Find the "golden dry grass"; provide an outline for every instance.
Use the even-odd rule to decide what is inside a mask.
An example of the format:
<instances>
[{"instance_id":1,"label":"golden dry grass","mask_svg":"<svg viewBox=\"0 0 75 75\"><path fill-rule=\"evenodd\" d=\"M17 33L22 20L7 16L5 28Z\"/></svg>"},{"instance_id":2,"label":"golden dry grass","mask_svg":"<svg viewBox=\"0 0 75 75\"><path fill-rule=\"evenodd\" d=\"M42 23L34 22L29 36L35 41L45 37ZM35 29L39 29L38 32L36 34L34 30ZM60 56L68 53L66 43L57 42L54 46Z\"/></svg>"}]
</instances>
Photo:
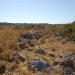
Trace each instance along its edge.
<instances>
[{"instance_id":1,"label":"golden dry grass","mask_svg":"<svg viewBox=\"0 0 75 75\"><path fill-rule=\"evenodd\" d=\"M47 60L51 65L53 62L52 58L48 55L51 53L52 53L57 57L53 59L56 60L60 61L61 59L59 56L61 55L63 57L70 53L70 52L75 51L75 44L69 41L66 41L66 39L57 40L56 37L50 36L56 32L54 31L58 31L62 29L62 27L58 26L56 28L56 25L54 29L54 27L49 27L47 26L43 29L39 29L43 31L44 35L40 39L39 41L33 40L33 42L35 45L35 47L32 47L32 52L30 52L26 49L22 51L26 54L26 61L24 63L20 63L18 64L18 68L14 71L8 72L8 71L4 74L2 75L60 75L61 71L59 67L58 69L58 67L53 70L53 72L48 73L50 74L38 73L40 72L33 73L33 72L28 70L26 66L26 64L29 60L30 59L37 59L35 58ZM0 47L4 50L1 55L2 55L3 58L6 59L8 58L10 53L11 53L9 49L8 50L9 45L14 44L16 46L18 46L19 42L18 43L18 38L21 33L31 32L39 30L37 27L37 29L33 27L32 29L31 27L27 29L28 28L23 27L25 28L16 28L8 26L5 27L2 28L4 29L0 29ZM40 55L34 53L36 52L34 52L36 48L37 48L39 47L44 48L46 52L46 55ZM15 62L11 64L7 63L6 66L7 64L7 68L11 69L9 67L13 65L16 65L16 62ZM56 50L55 52L51 51L54 47ZM1 61L0 64L2 63ZM5 60L4 62L6 62ZM64 42L66 43L63 43Z\"/></svg>"}]
</instances>

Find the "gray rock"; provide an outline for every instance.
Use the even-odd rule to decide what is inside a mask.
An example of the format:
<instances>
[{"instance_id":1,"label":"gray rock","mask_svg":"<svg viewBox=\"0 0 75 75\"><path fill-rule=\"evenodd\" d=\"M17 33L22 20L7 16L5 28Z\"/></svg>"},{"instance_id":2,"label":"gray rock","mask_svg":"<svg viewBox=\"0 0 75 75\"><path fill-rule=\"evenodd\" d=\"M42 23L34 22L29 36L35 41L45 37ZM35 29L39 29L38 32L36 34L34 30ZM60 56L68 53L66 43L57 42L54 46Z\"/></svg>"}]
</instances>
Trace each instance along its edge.
<instances>
[{"instance_id":1,"label":"gray rock","mask_svg":"<svg viewBox=\"0 0 75 75\"><path fill-rule=\"evenodd\" d=\"M45 55L47 53L43 50L45 49L39 48L38 49L37 48L35 52L39 54Z\"/></svg>"},{"instance_id":2,"label":"gray rock","mask_svg":"<svg viewBox=\"0 0 75 75\"><path fill-rule=\"evenodd\" d=\"M21 51L22 52L18 52L18 59L23 62L25 61L25 54Z\"/></svg>"},{"instance_id":3,"label":"gray rock","mask_svg":"<svg viewBox=\"0 0 75 75\"><path fill-rule=\"evenodd\" d=\"M24 41L26 39L33 39L33 37L31 33L24 33L26 34L21 34L20 37L20 41Z\"/></svg>"},{"instance_id":4,"label":"gray rock","mask_svg":"<svg viewBox=\"0 0 75 75\"><path fill-rule=\"evenodd\" d=\"M47 69L47 68L51 69L51 67L48 62L44 61L45 60L41 60L35 59L37 60L32 60L29 62L28 63L28 68L33 71L41 71L41 72Z\"/></svg>"},{"instance_id":5,"label":"gray rock","mask_svg":"<svg viewBox=\"0 0 75 75\"><path fill-rule=\"evenodd\" d=\"M63 63L62 61L60 65L62 66L64 71L64 75L73 75L74 64L72 60L68 59L69 60L64 60Z\"/></svg>"},{"instance_id":6,"label":"gray rock","mask_svg":"<svg viewBox=\"0 0 75 75\"><path fill-rule=\"evenodd\" d=\"M65 60L59 64L64 67L68 67L67 66L72 68L73 70L74 66L73 61L71 60Z\"/></svg>"},{"instance_id":7,"label":"gray rock","mask_svg":"<svg viewBox=\"0 0 75 75\"><path fill-rule=\"evenodd\" d=\"M21 42L25 42L23 41L35 39L40 40L38 39L42 36L42 32L40 31L36 31L38 32L34 32L22 34L20 35L19 40Z\"/></svg>"},{"instance_id":8,"label":"gray rock","mask_svg":"<svg viewBox=\"0 0 75 75\"><path fill-rule=\"evenodd\" d=\"M69 55L71 60L75 60L75 52Z\"/></svg>"},{"instance_id":9,"label":"gray rock","mask_svg":"<svg viewBox=\"0 0 75 75\"><path fill-rule=\"evenodd\" d=\"M65 67L64 70L64 75L73 75L73 71L71 67Z\"/></svg>"}]
</instances>

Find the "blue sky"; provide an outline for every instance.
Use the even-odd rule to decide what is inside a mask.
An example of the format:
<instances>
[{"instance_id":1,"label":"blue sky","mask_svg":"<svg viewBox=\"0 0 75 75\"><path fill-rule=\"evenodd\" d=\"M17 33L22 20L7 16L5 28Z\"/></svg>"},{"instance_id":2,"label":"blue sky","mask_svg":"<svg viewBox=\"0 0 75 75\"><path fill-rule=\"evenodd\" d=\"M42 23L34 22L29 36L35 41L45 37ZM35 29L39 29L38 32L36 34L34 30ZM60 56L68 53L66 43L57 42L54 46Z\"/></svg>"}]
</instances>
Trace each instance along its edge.
<instances>
[{"instance_id":1,"label":"blue sky","mask_svg":"<svg viewBox=\"0 0 75 75\"><path fill-rule=\"evenodd\" d=\"M70 22L75 21L75 0L0 0L0 22L11 22L18 23L16 22L21 23L66 23Z\"/></svg>"}]
</instances>

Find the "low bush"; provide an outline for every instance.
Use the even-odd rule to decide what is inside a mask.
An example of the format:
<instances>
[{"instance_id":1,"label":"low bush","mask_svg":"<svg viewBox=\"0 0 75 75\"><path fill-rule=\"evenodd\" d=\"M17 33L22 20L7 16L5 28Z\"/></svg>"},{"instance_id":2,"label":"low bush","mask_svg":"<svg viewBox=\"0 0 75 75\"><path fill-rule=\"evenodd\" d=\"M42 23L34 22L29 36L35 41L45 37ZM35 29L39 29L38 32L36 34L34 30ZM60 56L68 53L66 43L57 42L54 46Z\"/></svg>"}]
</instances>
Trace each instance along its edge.
<instances>
[{"instance_id":1,"label":"low bush","mask_svg":"<svg viewBox=\"0 0 75 75\"><path fill-rule=\"evenodd\" d=\"M68 40L75 41L75 23L70 23L72 24L68 24L64 25L64 27L62 31L60 33L62 36L68 38Z\"/></svg>"}]
</instances>

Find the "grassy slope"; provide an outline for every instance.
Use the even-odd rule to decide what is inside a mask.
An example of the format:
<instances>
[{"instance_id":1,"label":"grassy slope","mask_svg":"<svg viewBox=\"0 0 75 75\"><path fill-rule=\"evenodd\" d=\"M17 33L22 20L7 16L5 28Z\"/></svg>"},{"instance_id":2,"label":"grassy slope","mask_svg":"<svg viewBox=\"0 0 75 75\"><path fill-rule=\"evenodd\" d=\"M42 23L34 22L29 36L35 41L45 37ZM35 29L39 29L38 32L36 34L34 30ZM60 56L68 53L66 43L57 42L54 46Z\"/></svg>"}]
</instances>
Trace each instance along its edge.
<instances>
[{"instance_id":1,"label":"grassy slope","mask_svg":"<svg viewBox=\"0 0 75 75\"><path fill-rule=\"evenodd\" d=\"M31 32L39 30L42 30L44 34L40 40L39 41L35 41L34 39L33 43L35 44L35 47L31 48L34 50L31 52L29 52L26 48L24 51L26 55L26 62L22 63L19 64L17 70L10 72L5 73L5 75L40 75L40 74L41 73L32 73L30 70L29 72L25 65L29 60L30 59L38 58L47 60L51 65L53 62L52 57L48 55L51 54L53 54L57 57L53 59L56 60L60 61L61 60L60 56L64 57L69 53L75 50L75 44L73 42L67 41L67 37L70 37L67 35L66 37L64 34L65 31L68 31L69 28L73 29L72 35L70 36L75 37L74 33L75 29L75 25L73 24L65 26L64 26L60 25L54 26L50 25L52 26L46 25L48 26L22 26L24 27L20 26L8 26L10 25L6 26L1 26L0 29L0 47L4 49L4 51L2 53L3 58L6 59L7 59L10 53L10 50L8 49L9 45L13 44L15 44L13 45L17 47L19 43L17 39L18 39L19 35L22 33ZM35 52L34 51L39 47L44 48L46 52L46 55L39 55L35 54ZM58 74L60 75L61 71L60 72L60 68L56 67L52 72L47 75L55 75ZM1 63L6 63L4 64L8 66L9 69L9 64L10 66L15 65L15 62L11 64L7 63L9 62L4 61L2 62L0 62ZM65 38L61 38L60 33L61 31L62 35L64 35ZM54 49L55 47L56 51L55 53L53 52L52 52L53 47ZM68 38L71 40L72 40L72 38ZM42 75L46 75L47 74L41 74ZM57 34L57 37L54 36Z\"/></svg>"}]
</instances>

